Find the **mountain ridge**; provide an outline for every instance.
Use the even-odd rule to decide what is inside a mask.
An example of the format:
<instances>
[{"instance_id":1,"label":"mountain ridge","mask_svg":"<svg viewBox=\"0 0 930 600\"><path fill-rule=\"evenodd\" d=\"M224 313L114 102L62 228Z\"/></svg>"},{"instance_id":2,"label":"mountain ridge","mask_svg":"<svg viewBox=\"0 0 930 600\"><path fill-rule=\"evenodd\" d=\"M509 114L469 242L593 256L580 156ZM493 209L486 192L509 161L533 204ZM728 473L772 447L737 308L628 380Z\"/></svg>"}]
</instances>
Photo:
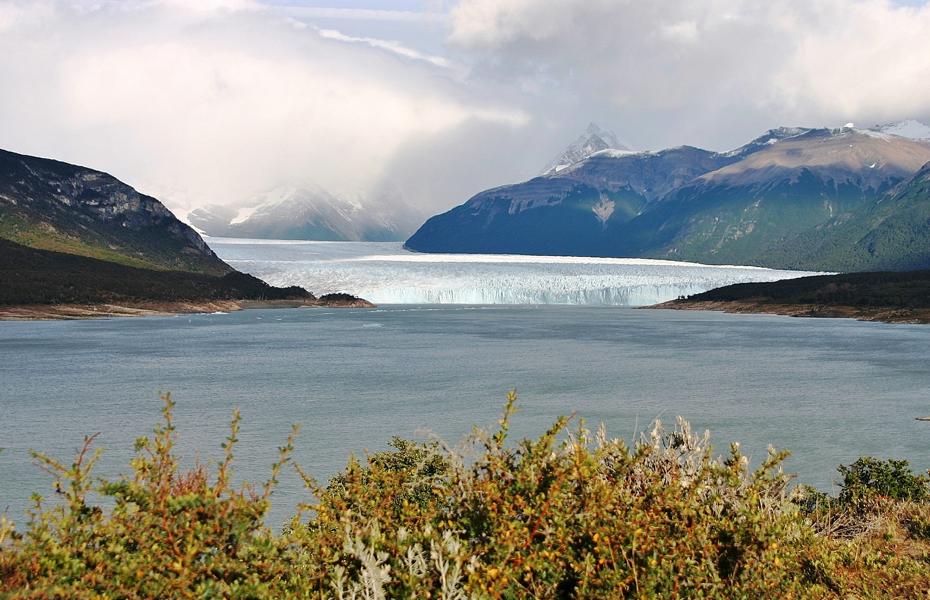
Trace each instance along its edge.
<instances>
[{"instance_id":1,"label":"mountain ridge","mask_svg":"<svg viewBox=\"0 0 930 600\"><path fill-rule=\"evenodd\" d=\"M179 220L159 200L141 193L105 172L59 161L0 150L0 237L31 247L81 255L143 268L224 274L234 269L220 260L193 229Z\"/></svg>"},{"instance_id":2,"label":"mountain ridge","mask_svg":"<svg viewBox=\"0 0 930 600\"><path fill-rule=\"evenodd\" d=\"M930 160L930 144L884 132L846 127L830 128L776 127L733 151L716 152L685 146L656 151L631 153L597 152L558 173L481 192L461 205L428 220L406 243L408 249L433 252L478 252L663 258L698 262L823 270L870 267L870 260L839 259L835 266L825 265L812 251L818 236L829 237L847 221L862 219L880 200L910 178ZM802 247L786 251L784 247L802 242Z\"/></svg>"},{"instance_id":3,"label":"mountain ridge","mask_svg":"<svg viewBox=\"0 0 930 600\"><path fill-rule=\"evenodd\" d=\"M217 257L196 231L180 221L157 199L144 195L107 173L63 162L0 150L0 318L74 318L214 310L218 302L227 310L242 308L244 302L277 303L284 305L370 306L367 302L347 295L330 295L318 298L301 287L276 288L253 276L235 270Z\"/></svg>"}]
</instances>

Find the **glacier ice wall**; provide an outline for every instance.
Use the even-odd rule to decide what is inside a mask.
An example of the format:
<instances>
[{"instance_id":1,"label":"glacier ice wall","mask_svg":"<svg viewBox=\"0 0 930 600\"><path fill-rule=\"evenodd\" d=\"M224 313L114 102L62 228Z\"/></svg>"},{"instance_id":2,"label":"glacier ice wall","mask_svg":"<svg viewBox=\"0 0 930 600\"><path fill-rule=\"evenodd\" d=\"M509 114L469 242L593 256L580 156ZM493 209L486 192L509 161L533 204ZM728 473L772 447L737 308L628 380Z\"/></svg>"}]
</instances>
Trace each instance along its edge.
<instances>
[{"instance_id":1,"label":"glacier ice wall","mask_svg":"<svg viewBox=\"0 0 930 600\"><path fill-rule=\"evenodd\" d=\"M253 274L275 285L300 285L317 294L344 292L355 294L378 304L565 304L638 306L649 305L735 283L777 280L808 275L813 273L737 266L714 266L660 260L504 255L427 254L408 252L398 243L312 242L207 238L209 245L225 260L237 269Z\"/></svg>"}]
</instances>

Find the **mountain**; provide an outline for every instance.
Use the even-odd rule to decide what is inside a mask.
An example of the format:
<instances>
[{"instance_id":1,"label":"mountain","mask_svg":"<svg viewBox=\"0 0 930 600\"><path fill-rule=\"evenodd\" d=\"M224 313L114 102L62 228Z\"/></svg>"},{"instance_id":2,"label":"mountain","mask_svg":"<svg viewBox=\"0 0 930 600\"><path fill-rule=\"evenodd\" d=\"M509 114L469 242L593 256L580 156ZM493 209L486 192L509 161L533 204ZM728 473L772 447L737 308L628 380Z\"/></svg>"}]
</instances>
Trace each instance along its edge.
<instances>
[{"instance_id":1,"label":"mountain","mask_svg":"<svg viewBox=\"0 0 930 600\"><path fill-rule=\"evenodd\" d=\"M717 264L733 263L789 268L838 270L843 266L821 262L819 253L799 244L800 239L817 240L830 237L833 226L865 214L896 185L909 178L930 159L930 147L908 139L862 130L844 128L835 130L815 129L781 140L751 154L739 161L702 175L656 202L638 218L624 225L617 235L623 250L629 254Z\"/></svg>"},{"instance_id":2,"label":"mountain","mask_svg":"<svg viewBox=\"0 0 930 600\"><path fill-rule=\"evenodd\" d=\"M687 146L657 152L619 153L608 150L597 152L583 161L549 176L538 177L524 183L495 188L480 193L462 205L428 220L405 244L409 249L433 252L478 252L579 255L612 255L613 234L619 226L638 216L647 205L699 175L733 162L736 158Z\"/></svg>"},{"instance_id":3,"label":"mountain","mask_svg":"<svg viewBox=\"0 0 930 600\"><path fill-rule=\"evenodd\" d=\"M336 196L319 187L309 185L300 187L280 187L251 198L235 207L213 205L191 211L187 217L190 223L210 236L229 237L338 241L395 241L401 239L416 227L417 216L396 197L383 196L371 207ZM382 207L391 206L390 214Z\"/></svg>"},{"instance_id":4,"label":"mountain","mask_svg":"<svg viewBox=\"0 0 930 600\"><path fill-rule=\"evenodd\" d=\"M603 150L630 151L628 147L620 142L613 133L600 127L592 122L588 126L585 132L564 150L560 155L556 157L546 166L541 175L548 175L555 174L582 161L592 155Z\"/></svg>"},{"instance_id":5,"label":"mountain","mask_svg":"<svg viewBox=\"0 0 930 600\"><path fill-rule=\"evenodd\" d=\"M810 132L811 128L793 127L778 127L780 128L771 129L762 135L742 146L724 154L741 159L746 157L758 151L766 149L774 144L787 139L796 137Z\"/></svg>"},{"instance_id":6,"label":"mountain","mask_svg":"<svg viewBox=\"0 0 930 600\"><path fill-rule=\"evenodd\" d=\"M228 309L240 307L239 301L282 301L303 305L368 305L363 300L339 294L317 298L300 287L276 288L248 274L238 272L218 258L193 229L180 221L156 199L140 193L106 173L53 160L0 151L0 318L64 317L126 314L113 305L161 310L197 311L215 302L224 301ZM95 305L90 307L51 309L31 305Z\"/></svg>"},{"instance_id":7,"label":"mountain","mask_svg":"<svg viewBox=\"0 0 930 600\"><path fill-rule=\"evenodd\" d=\"M870 129L873 131L904 137L915 140L930 141L930 125L916 120L910 119L907 120L876 126Z\"/></svg>"},{"instance_id":8,"label":"mountain","mask_svg":"<svg viewBox=\"0 0 930 600\"><path fill-rule=\"evenodd\" d=\"M216 256L193 229L180 221L159 201L143 194L106 173L53 160L22 155L0 150L0 238L28 247L79 255L147 269L184 271L222 275L234 270Z\"/></svg>"},{"instance_id":9,"label":"mountain","mask_svg":"<svg viewBox=\"0 0 930 600\"><path fill-rule=\"evenodd\" d=\"M786 268L839 270L855 264L855 268L866 269L889 263L870 253L860 260L838 259L858 239L852 232L855 223L861 239L882 221L897 234L907 218L897 194L906 194L913 205L921 193L917 182L909 193L899 188L930 160L930 144L879 131L846 127L838 129L781 128L772 130L734 151L719 153L684 146L658 152L622 153L601 151L556 174L482 192L464 204L427 221L406 243L413 250L436 252L498 252L652 257L720 264L734 263Z\"/></svg>"},{"instance_id":10,"label":"mountain","mask_svg":"<svg viewBox=\"0 0 930 600\"><path fill-rule=\"evenodd\" d=\"M909 270L930 268L930 162L911 178L896 187L866 210L846 219L835 219L796 238L781 248L776 258L782 262L813 265L822 270L854 271L871 270Z\"/></svg>"}]
</instances>

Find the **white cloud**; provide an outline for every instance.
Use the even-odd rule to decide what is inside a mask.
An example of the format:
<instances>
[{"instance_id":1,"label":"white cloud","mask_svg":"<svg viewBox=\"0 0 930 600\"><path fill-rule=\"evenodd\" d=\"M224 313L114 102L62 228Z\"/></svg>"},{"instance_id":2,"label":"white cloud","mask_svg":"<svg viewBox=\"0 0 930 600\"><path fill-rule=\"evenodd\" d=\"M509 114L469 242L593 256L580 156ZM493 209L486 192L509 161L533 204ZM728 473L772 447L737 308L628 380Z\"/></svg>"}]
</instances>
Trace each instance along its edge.
<instances>
[{"instance_id":1,"label":"white cloud","mask_svg":"<svg viewBox=\"0 0 930 600\"><path fill-rule=\"evenodd\" d=\"M146 191L162 194L175 207L229 202L281 183L312 182L338 193L364 195L385 180L384 170L395 153L415 139L438 136L467 122L489 122L506 129L526 123L527 116L518 109L473 97L440 67L441 60L394 43L303 28L252 3L222 1L190 8L179 2L106 3L92 7L59 3L43 5L41 13L30 12L27 3L0 13L12 27L0 39L0 147L80 163L106 170Z\"/></svg>"},{"instance_id":2,"label":"white cloud","mask_svg":"<svg viewBox=\"0 0 930 600\"><path fill-rule=\"evenodd\" d=\"M386 50L407 58L424 61L439 67L449 68L451 64L449 60L443 57L426 54L405 46L397 41L366 37L349 36L337 30L320 28L316 31L324 38L351 43L361 43L371 47Z\"/></svg>"},{"instance_id":3,"label":"white cloud","mask_svg":"<svg viewBox=\"0 0 930 600\"><path fill-rule=\"evenodd\" d=\"M693 21L689 21L685 20L661 26L660 30L663 37L671 41L687 43L692 43L698 41L698 30L697 23Z\"/></svg>"},{"instance_id":4,"label":"white cloud","mask_svg":"<svg viewBox=\"0 0 930 600\"><path fill-rule=\"evenodd\" d=\"M930 7L893 4L884 0L468 0L425 3L431 11L389 10L390 3L370 3L380 8L319 8L243 0L0 0L0 147L85 164L107 170L142 189L164 195L175 206L233 201L256 190L309 181L338 193L384 196L383 189L393 189L411 203L437 210L457 204L484 187L532 176L592 119L611 128L638 148L654 148L685 143L727 150L776 125L837 125L850 121L865 125L910 117L930 118Z\"/></svg>"},{"instance_id":5,"label":"white cloud","mask_svg":"<svg viewBox=\"0 0 930 600\"><path fill-rule=\"evenodd\" d=\"M724 146L736 144L763 129L783 123L828 124L930 116L930 6L904 6L883 0L714 0L655 0L648 2L613 0L463 0L452 10L450 40L463 52L478 56L472 79L515 79L541 94L559 93L574 98L571 105L589 113L578 121L605 114L645 147L686 142Z\"/></svg>"},{"instance_id":6,"label":"white cloud","mask_svg":"<svg viewBox=\"0 0 930 600\"><path fill-rule=\"evenodd\" d=\"M437 12L351 8L328 7L290 6L275 6L275 10L280 13L302 18L315 19L347 19L367 21L392 21L415 22L443 22L446 18L445 13Z\"/></svg>"}]
</instances>

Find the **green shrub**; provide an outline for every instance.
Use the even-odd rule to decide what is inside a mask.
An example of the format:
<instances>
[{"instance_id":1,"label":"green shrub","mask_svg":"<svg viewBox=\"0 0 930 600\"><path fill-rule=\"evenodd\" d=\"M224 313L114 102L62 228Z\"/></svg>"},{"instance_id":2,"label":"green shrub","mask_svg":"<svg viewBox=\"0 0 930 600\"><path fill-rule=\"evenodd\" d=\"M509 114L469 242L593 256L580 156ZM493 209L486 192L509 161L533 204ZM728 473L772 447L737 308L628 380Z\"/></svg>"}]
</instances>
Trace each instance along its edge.
<instances>
[{"instance_id":1,"label":"green shrub","mask_svg":"<svg viewBox=\"0 0 930 600\"><path fill-rule=\"evenodd\" d=\"M927 477L916 475L911 471L907 460L890 459L885 461L869 457L861 457L851 465L842 465L837 468L843 479L839 500L846 503L857 503L874 496L881 496L896 500L908 500L918 502L927 501L929 489Z\"/></svg>"}]
</instances>

